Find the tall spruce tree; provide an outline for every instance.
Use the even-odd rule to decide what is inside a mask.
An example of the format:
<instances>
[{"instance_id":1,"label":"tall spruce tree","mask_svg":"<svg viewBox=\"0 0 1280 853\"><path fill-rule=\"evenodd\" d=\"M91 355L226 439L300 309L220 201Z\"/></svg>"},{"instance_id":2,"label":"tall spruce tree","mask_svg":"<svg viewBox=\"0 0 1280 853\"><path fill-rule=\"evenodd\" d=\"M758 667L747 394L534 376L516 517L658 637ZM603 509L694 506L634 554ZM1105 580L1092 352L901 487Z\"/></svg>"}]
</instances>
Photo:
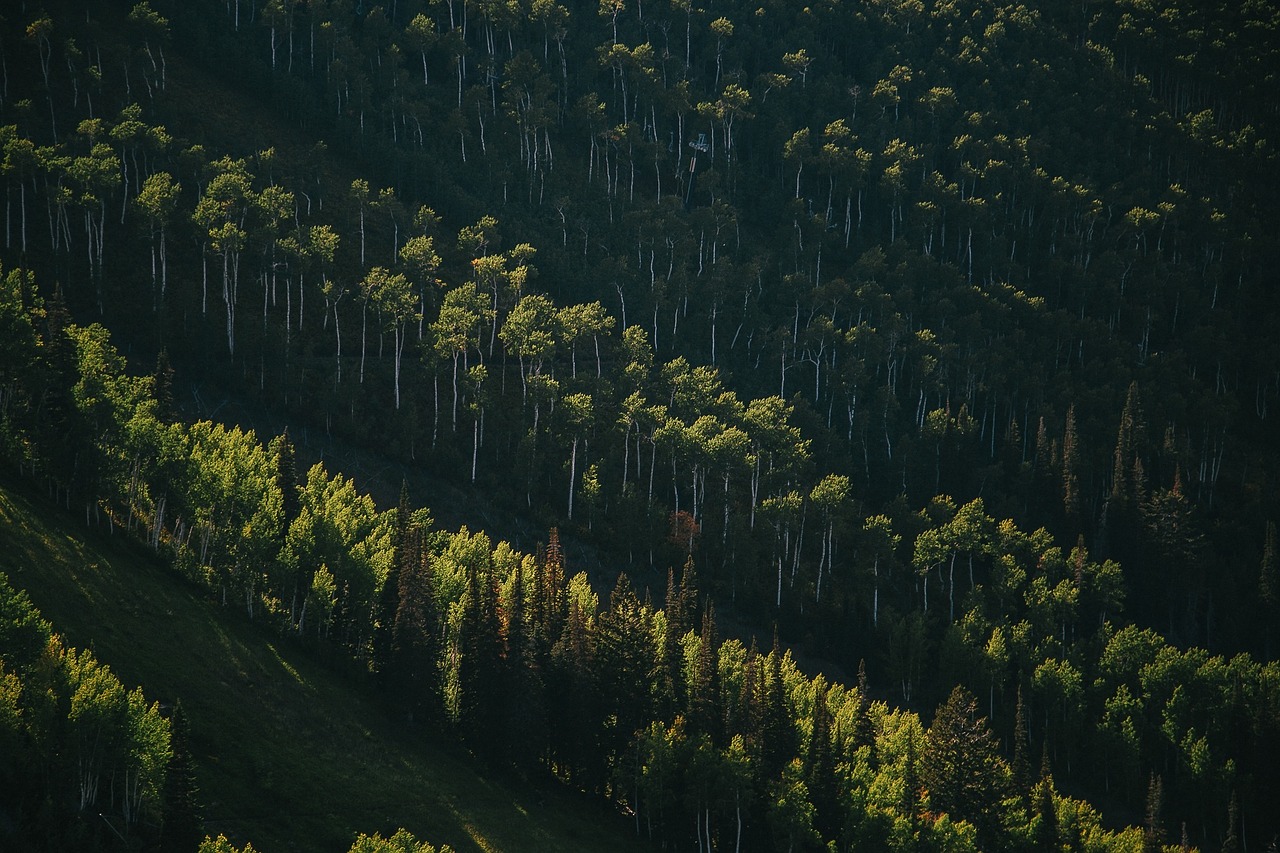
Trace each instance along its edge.
<instances>
[{"instance_id":1,"label":"tall spruce tree","mask_svg":"<svg viewBox=\"0 0 1280 853\"><path fill-rule=\"evenodd\" d=\"M921 757L921 780L930 793L931 803L935 810L949 813L954 819L970 821L977 829L980 843L984 848L996 848L1002 832L1001 805L1010 790L1009 769L999 755L995 737L984 718L978 716L976 698L963 687L957 686L937 711L927 735Z\"/></svg>"},{"instance_id":2,"label":"tall spruce tree","mask_svg":"<svg viewBox=\"0 0 1280 853\"><path fill-rule=\"evenodd\" d=\"M163 819L160 836L160 849L166 853L190 853L196 849L203 835L199 797L190 747L190 722L179 699L174 705L170 718L170 757L167 765L162 797Z\"/></svg>"}]
</instances>

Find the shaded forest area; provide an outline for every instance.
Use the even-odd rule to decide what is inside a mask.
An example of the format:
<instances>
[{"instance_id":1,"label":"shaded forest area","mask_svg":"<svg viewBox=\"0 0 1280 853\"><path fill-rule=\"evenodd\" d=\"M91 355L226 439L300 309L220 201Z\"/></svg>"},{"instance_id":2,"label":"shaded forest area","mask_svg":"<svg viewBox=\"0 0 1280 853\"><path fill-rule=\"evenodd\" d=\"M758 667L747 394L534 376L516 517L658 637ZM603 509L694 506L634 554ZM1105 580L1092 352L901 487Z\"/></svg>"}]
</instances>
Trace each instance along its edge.
<instances>
[{"instance_id":1,"label":"shaded forest area","mask_svg":"<svg viewBox=\"0 0 1280 853\"><path fill-rule=\"evenodd\" d=\"M922 813L966 819L982 847L1047 813L1017 752L1045 755L1043 775L1153 835L1167 822L1207 849L1234 840L1241 813L1259 850L1271 839L1276 780L1276 442L1267 418L1280 387L1276 295L1275 12L1258 5L1205 10L1199 4L1087 3L1067 14L1055 6L900 2L799 7L668 4L228 2L221 6L45 3L4 20L5 350L1 415L8 455L70 505L135 530L231 607L341 648L383 675L413 659L426 707L476 735L501 726L502 696L548 694L554 648L571 643L570 666L594 669L613 622L650 641L618 655L621 675L580 695L596 749L571 759L550 748L514 761L626 804L656 839L726 846L745 794L813 808L746 830L759 843L907 844ZM495 503L598 544L603 560L640 577L698 575L696 601L655 607L625 581L599 615L589 586L533 615L547 564L462 531L410 549L410 506L380 511L348 479L288 470L289 444L206 423L175 424L170 369L474 489ZM902 775L936 751L910 737L893 782L876 783L887 722L815 736L846 695L795 675L786 702L798 767L765 756L746 687L770 656L717 641L715 607L868 677L849 707L898 715L867 696L975 723L979 702L997 736L978 799ZM618 773L662 766L654 738L681 745L679 783L623 784ZM405 647L387 636L407 606L416 622ZM862 836L854 812L894 817ZM882 802L865 798L892 783L905 794ZM748 783L733 784L736 737ZM703 759L717 782L697 789Z\"/></svg>"}]
</instances>

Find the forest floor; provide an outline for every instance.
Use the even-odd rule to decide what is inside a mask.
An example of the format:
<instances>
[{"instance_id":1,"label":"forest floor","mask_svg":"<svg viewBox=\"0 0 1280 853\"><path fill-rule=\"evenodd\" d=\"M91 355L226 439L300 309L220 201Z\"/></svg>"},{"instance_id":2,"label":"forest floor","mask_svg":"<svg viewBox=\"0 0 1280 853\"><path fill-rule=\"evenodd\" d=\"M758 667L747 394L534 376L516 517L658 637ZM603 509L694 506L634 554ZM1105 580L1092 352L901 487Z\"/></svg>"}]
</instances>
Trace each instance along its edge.
<instances>
[{"instance_id":1,"label":"forest floor","mask_svg":"<svg viewBox=\"0 0 1280 853\"><path fill-rule=\"evenodd\" d=\"M422 839L464 851L644 850L626 819L606 809L599 800L573 794L551 783L532 783L478 771L476 761L437 729L412 724L377 702L361 677L246 618L243 605L215 603L103 518L100 525L86 530L82 518L49 504L7 473L0 475L0 569L16 588L23 589L68 645L91 649L130 689L140 685L148 698L166 705L180 699L192 723L192 748L207 833L222 834L265 853L296 850L345 852L358 832L388 834L403 826Z\"/></svg>"}]
</instances>

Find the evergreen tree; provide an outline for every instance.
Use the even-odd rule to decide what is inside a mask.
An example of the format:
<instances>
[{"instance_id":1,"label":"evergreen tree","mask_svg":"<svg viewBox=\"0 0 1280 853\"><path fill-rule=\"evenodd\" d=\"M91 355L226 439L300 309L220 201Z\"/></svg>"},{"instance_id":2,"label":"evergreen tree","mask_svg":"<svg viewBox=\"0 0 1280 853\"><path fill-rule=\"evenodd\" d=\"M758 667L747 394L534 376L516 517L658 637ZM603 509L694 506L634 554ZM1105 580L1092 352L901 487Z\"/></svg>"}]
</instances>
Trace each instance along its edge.
<instances>
[{"instance_id":1,"label":"evergreen tree","mask_svg":"<svg viewBox=\"0 0 1280 853\"><path fill-rule=\"evenodd\" d=\"M506 742L501 736L501 727L506 718L506 704L509 700L502 645L503 641L494 583L488 567L468 566L458 646L461 658L459 665L460 723L464 735L478 755L490 761L498 761L505 758L501 751Z\"/></svg>"},{"instance_id":2,"label":"evergreen tree","mask_svg":"<svg viewBox=\"0 0 1280 853\"><path fill-rule=\"evenodd\" d=\"M202 837L199 795L190 748L190 723L180 700L175 703L170 719L170 756L167 766L162 797L163 820L160 836L160 849L166 853L189 853L197 848Z\"/></svg>"},{"instance_id":3,"label":"evergreen tree","mask_svg":"<svg viewBox=\"0 0 1280 853\"><path fill-rule=\"evenodd\" d=\"M1032 791L1031 771L1028 752L1029 747L1022 690L1019 684L1017 695L1013 741L1013 754L1010 767L1012 784L1015 792L1029 805Z\"/></svg>"},{"instance_id":4,"label":"evergreen tree","mask_svg":"<svg viewBox=\"0 0 1280 853\"><path fill-rule=\"evenodd\" d=\"M1143 827L1142 842L1142 853L1162 853L1166 836L1162 817L1163 799L1163 783L1160 775L1152 774L1149 781L1146 805L1146 814Z\"/></svg>"},{"instance_id":5,"label":"evergreen tree","mask_svg":"<svg viewBox=\"0 0 1280 853\"><path fill-rule=\"evenodd\" d=\"M1045 777L1036 785L1034 794L1035 808L1031 845L1034 853L1060 853L1061 849L1060 834L1052 782L1050 777Z\"/></svg>"},{"instance_id":6,"label":"evergreen tree","mask_svg":"<svg viewBox=\"0 0 1280 853\"><path fill-rule=\"evenodd\" d=\"M177 418L173 389L175 371L171 364L167 348L161 348L157 356L156 367L153 376L153 395L156 402L155 416L161 423L173 423Z\"/></svg>"},{"instance_id":7,"label":"evergreen tree","mask_svg":"<svg viewBox=\"0 0 1280 853\"><path fill-rule=\"evenodd\" d=\"M610 765L629 748L635 734L652 719L653 684L657 673L657 661L651 638L650 621L625 572L620 574L610 598L610 606L598 616L595 666L594 671L605 712L604 755Z\"/></svg>"},{"instance_id":8,"label":"evergreen tree","mask_svg":"<svg viewBox=\"0 0 1280 853\"><path fill-rule=\"evenodd\" d=\"M721 742L723 731L722 709L718 660L718 642L714 607L709 601L702 617L702 626L698 637L696 653L688 677L688 718L692 734L707 734L716 745Z\"/></svg>"},{"instance_id":9,"label":"evergreen tree","mask_svg":"<svg viewBox=\"0 0 1280 853\"><path fill-rule=\"evenodd\" d=\"M392 544L394 557L379 594L374 619L372 661L374 670L382 676L384 687L392 683L391 673L395 651L395 624L400 602L400 578L405 566L412 561L406 551L411 513L408 496L407 482L402 480L400 495L395 522L394 535Z\"/></svg>"},{"instance_id":10,"label":"evergreen tree","mask_svg":"<svg viewBox=\"0 0 1280 853\"><path fill-rule=\"evenodd\" d=\"M814 826L825 841L838 839L843 827L843 816L833 750L833 721L827 699L828 687L824 679L820 676L814 680L814 695L810 723L810 737L804 764L804 779L815 811Z\"/></svg>"},{"instance_id":11,"label":"evergreen tree","mask_svg":"<svg viewBox=\"0 0 1280 853\"><path fill-rule=\"evenodd\" d=\"M438 613L430 557L425 544L426 532L421 526L413 525L406 532L396 575L396 604L393 613L389 674L397 687L407 699L411 712L429 717L435 714L438 706L440 684L439 651L440 617Z\"/></svg>"},{"instance_id":12,"label":"evergreen tree","mask_svg":"<svg viewBox=\"0 0 1280 853\"><path fill-rule=\"evenodd\" d=\"M930 793L930 802L935 810L946 812L956 819L969 821L977 828L980 842L984 847L996 848L1002 832L1001 805L1010 788L1009 769L999 756L995 738L985 719L978 716L976 697L958 685L938 709L927 735L921 758L921 780Z\"/></svg>"},{"instance_id":13,"label":"evergreen tree","mask_svg":"<svg viewBox=\"0 0 1280 853\"><path fill-rule=\"evenodd\" d=\"M1239 808L1237 793L1233 790L1228 810L1228 826L1220 853L1240 853L1240 841L1238 836Z\"/></svg>"},{"instance_id":14,"label":"evergreen tree","mask_svg":"<svg viewBox=\"0 0 1280 853\"><path fill-rule=\"evenodd\" d=\"M857 692L858 698L853 725L852 742L855 748L870 747L873 763L875 758L875 735L874 726L870 716L870 700L866 669L865 658L859 660L858 671Z\"/></svg>"},{"instance_id":15,"label":"evergreen tree","mask_svg":"<svg viewBox=\"0 0 1280 853\"><path fill-rule=\"evenodd\" d=\"M762 779L776 779L783 769L797 754L797 738L794 718L787 698L782 667L783 654L780 650L776 630L772 649L766 660L767 670L761 685L763 694L762 717L759 740L761 745L760 762Z\"/></svg>"},{"instance_id":16,"label":"evergreen tree","mask_svg":"<svg viewBox=\"0 0 1280 853\"><path fill-rule=\"evenodd\" d=\"M1258 584L1258 597L1263 613L1260 623L1264 628L1264 654L1270 658L1272 645L1272 638L1280 609L1280 553L1277 549L1277 527L1274 521L1267 521Z\"/></svg>"},{"instance_id":17,"label":"evergreen tree","mask_svg":"<svg viewBox=\"0 0 1280 853\"><path fill-rule=\"evenodd\" d=\"M1079 439L1076 427L1075 407L1073 403L1068 409L1062 447L1062 466L1063 510L1069 524L1078 527L1081 508L1080 485L1080 460Z\"/></svg>"},{"instance_id":18,"label":"evergreen tree","mask_svg":"<svg viewBox=\"0 0 1280 853\"><path fill-rule=\"evenodd\" d=\"M916 741L914 729L908 728L907 739L903 770L901 812L906 815L912 836L916 833L920 818L920 805L921 783Z\"/></svg>"},{"instance_id":19,"label":"evergreen tree","mask_svg":"<svg viewBox=\"0 0 1280 853\"><path fill-rule=\"evenodd\" d=\"M528 624L524 574L524 560L517 561L510 582L509 600L505 612L506 638L506 670L509 675L514 700L507 703L508 718L502 731L508 754L519 769L526 772L531 771L545 750L547 737L546 699L542 671L531 642Z\"/></svg>"}]
</instances>

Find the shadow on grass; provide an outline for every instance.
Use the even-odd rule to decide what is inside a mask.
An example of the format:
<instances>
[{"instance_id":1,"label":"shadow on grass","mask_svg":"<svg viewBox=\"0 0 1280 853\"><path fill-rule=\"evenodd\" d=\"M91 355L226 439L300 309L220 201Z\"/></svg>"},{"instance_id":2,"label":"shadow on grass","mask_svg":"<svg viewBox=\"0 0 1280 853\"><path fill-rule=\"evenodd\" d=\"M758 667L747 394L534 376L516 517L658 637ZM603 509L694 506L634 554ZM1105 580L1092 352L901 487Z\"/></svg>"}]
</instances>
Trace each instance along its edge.
<instances>
[{"instance_id":1,"label":"shadow on grass","mask_svg":"<svg viewBox=\"0 0 1280 853\"><path fill-rule=\"evenodd\" d=\"M78 527L74 517L33 497L25 485L0 475L0 568L15 586L26 590L42 613L72 645L90 648L129 687L141 685L148 698L166 703L181 699L192 722L192 745L207 830L267 852L347 850L356 834L407 828L419 838L465 851L497 851L643 850L625 819L553 785L526 786L484 771L442 731L404 724L371 696L368 687L325 666L297 642L248 621L240 608L219 606L127 536Z\"/></svg>"}]
</instances>

